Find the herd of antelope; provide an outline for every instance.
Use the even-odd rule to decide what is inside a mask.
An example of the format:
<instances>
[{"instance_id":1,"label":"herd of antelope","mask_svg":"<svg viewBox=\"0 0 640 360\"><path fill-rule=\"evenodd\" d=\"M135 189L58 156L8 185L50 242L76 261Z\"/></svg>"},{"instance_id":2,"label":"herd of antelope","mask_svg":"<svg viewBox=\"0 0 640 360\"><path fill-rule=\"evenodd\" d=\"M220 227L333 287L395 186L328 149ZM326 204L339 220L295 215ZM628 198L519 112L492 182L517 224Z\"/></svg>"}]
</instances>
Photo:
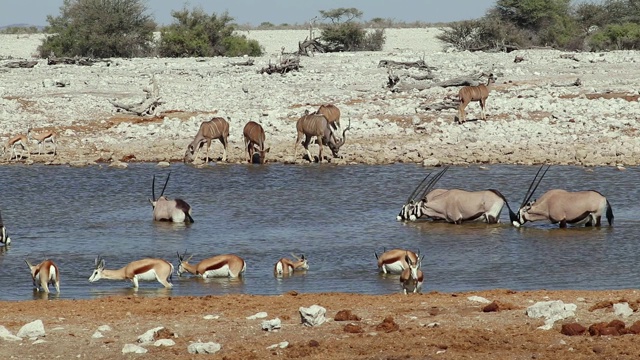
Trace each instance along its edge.
<instances>
[{"instance_id":1,"label":"herd of antelope","mask_svg":"<svg viewBox=\"0 0 640 360\"><path fill-rule=\"evenodd\" d=\"M19 134L9 138L3 149L4 155L8 156L7 160L15 159L20 160L31 155L31 153L29 144L35 142L38 148L38 155L40 155L44 152L45 154L49 153L46 148L47 143L51 143L53 147L53 156L57 155L57 135L54 131L46 130L40 133L32 135L31 132L31 127L29 126L25 134Z\"/></svg>"}]
</instances>

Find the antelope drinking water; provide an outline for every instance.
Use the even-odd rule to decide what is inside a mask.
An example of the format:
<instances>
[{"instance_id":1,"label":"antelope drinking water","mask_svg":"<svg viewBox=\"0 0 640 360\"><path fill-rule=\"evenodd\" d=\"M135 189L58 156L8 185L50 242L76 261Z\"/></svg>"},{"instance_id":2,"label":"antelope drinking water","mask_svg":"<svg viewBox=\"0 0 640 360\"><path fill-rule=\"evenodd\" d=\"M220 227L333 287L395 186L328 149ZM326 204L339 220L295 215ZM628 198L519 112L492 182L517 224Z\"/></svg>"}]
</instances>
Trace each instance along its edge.
<instances>
[{"instance_id":1,"label":"antelope drinking water","mask_svg":"<svg viewBox=\"0 0 640 360\"><path fill-rule=\"evenodd\" d=\"M459 102L460 100L458 119L459 123L462 124L466 121L465 109L470 102L479 102L481 107L481 119L486 121L485 112L486 101L496 79L493 74L489 74L488 80L486 85L482 84L477 86L466 86L460 89L458 94Z\"/></svg>"},{"instance_id":2,"label":"antelope drinking water","mask_svg":"<svg viewBox=\"0 0 640 360\"><path fill-rule=\"evenodd\" d=\"M384 274L396 274L394 275L402 274L409 266L407 259L410 259L414 263L418 263L420 255L412 251L404 249L394 249L384 252L379 256L374 252L380 272Z\"/></svg>"},{"instance_id":3,"label":"antelope drinking water","mask_svg":"<svg viewBox=\"0 0 640 360\"><path fill-rule=\"evenodd\" d=\"M338 131L341 129L340 122L340 116L341 114L339 108L332 104L322 104L315 113L318 114L324 115L332 129Z\"/></svg>"},{"instance_id":4,"label":"antelope drinking water","mask_svg":"<svg viewBox=\"0 0 640 360\"><path fill-rule=\"evenodd\" d=\"M129 280L133 283L133 287L137 289L139 286L139 281L151 281L156 280L162 284L165 288L172 288L172 284L169 282L174 269L173 265L166 260L154 258L147 258L134 261L119 269L115 270L105 269L105 261L98 256L95 260L95 269L88 282L95 282L101 279L122 280Z\"/></svg>"},{"instance_id":5,"label":"antelope drinking water","mask_svg":"<svg viewBox=\"0 0 640 360\"><path fill-rule=\"evenodd\" d=\"M407 255L405 261L407 262L408 266L402 273L400 277L400 281L402 285L405 296L408 292L416 293L420 293L424 279L424 275L421 269L421 259L417 259L416 262Z\"/></svg>"},{"instance_id":6,"label":"antelope drinking water","mask_svg":"<svg viewBox=\"0 0 640 360\"><path fill-rule=\"evenodd\" d=\"M299 270L308 270L309 266L304 254L299 257L293 254L291 255L297 260L293 261L286 258L281 258L274 266L274 275L278 277L291 275L294 271Z\"/></svg>"},{"instance_id":7,"label":"antelope drinking water","mask_svg":"<svg viewBox=\"0 0 640 360\"><path fill-rule=\"evenodd\" d=\"M201 123L199 130L193 140L188 146L184 156L184 162L188 162L193 161L193 158L197 158L197 155L201 147L206 143L207 144L205 164L209 162L209 155L208 155L212 139L218 139L222 144L224 149L223 152L222 161L226 162L229 131L229 123L224 119L220 117L215 117L212 119Z\"/></svg>"},{"instance_id":8,"label":"antelope drinking water","mask_svg":"<svg viewBox=\"0 0 640 360\"><path fill-rule=\"evenodd\" d=\"M48 285L50 284L54 285L58 294L60 293L60 284L59 271L57 265L52 261L47 259L36 265L32 265L28 260L24 260L30 269L34 287L38 291L43 291L46 293L50 293Z\"/></svg>"},{"instance_id":9,"label":"antelope drinking water","mask_svg":"<svg viewBox=\"0 0 640 360\"><path fill-rule=\"evenodd\" d=\"M344 145L346 132L350 127L350 123L343 131L341 140L336 141L334 133L325 116L320 114L310 113L307 111L303 116L299 118L296 125L297 131L297 137L294 146L294 158L297 157L297 146L304 135L305 139L302 144L306 151L310 162L313 161L308 146L312 137L316 137L319 148L318 158L318 162L322 162L322 156L323 144L328 145L334 157L338 157L339 148Z\"/></svg>"},{"instance_id":10,"label":"antelope drinking water","mask_svg":"<svg viewBox=\"0 0 640 360\"><path fill-rule=\"evenodd\" d=\"M205 278L222 277L226 277L235 278L243 275L246 269L246 264L244 260L238 256L233 254L227 254L219 255L204 259L195 265L192 265L187 262L194 256L192 255L185 259L186 252L181 256L178 252L179 266L177 271L177 275L180 276L185 272Z\"/></svg>"},{"instance_id":11,"label":"antelope drinking water","mask_svg":"<svg viewBox=\"0 0 640 360\"><path fill-rule=\"evenodd\" d=\"M7 231L5 226L4 225L1 213L1 210L0 213L0 245L10 245L11 241L11 238L7 235Z\"/></svg>"},{"instance_id":12,"label":"antelope drinking water","mask_svg":"<svg viewBox=\"0 0 640 360\"><path fill-rule=\"evenodd\" d=\"M245 153L249 155L248 162L251 163L253 159L253 154L257 149L260 159L260 164L264 164L266 160L266 153L269 153L270 148L265 149L265 133L263 127L258 123L253 121L249 121L245 126L243 130L244 143L245 147Z\"/></svg>"},{"instance_id":13,"label":"antelope drinking water","mask_svg":"<svg viewBox=\"0 0 640 360\"><path fill-rule=\"evenodd\" d=\"M155 175L153 176L152 185L152 199L149 200L153 208L153 217L154 221L168 221L176 223L186 222L189 223L195 222L191 215L191 206L186 201L179 199L171 200L164 196L163 195L170 177L170 173L169 173L159 198L155 198Z\"/></svg>"}]
</instances>

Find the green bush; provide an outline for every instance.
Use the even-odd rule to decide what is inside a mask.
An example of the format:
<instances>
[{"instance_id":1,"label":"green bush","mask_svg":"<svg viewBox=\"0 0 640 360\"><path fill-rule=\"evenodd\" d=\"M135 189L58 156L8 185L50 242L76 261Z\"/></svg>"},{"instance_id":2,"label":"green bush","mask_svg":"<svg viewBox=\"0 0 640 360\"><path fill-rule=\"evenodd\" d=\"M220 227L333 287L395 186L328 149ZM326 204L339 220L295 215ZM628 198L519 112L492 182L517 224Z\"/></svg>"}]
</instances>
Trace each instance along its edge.
<instances>
[{"instance_id":1,"label":"green bush","mask_svg":"<svg viewBox=\"0 0 640 360\"><path fill-rule=\"evenodd\" d=\"M320 40L326 50L330 52L343 51L378 51L382 49L386 38L385 33L383 28L377 28L371 32L367 33L362 23L357 22L353 20L362 16L362 12L355 8L339 8L320 12L323 18L332 22L322 26ZM343 23L342 18L347 18Z\"/></svg>"},{"instance_id":2,"label":"green bush","mask_svg":"<svg viewBox=\"0 0 640 360\"><path fill-rule=\"evenodd\" d=\"M39 47L38 51L41 57L49 57L52 53L56 56L88 56L101 58L112 57L124 57L145 56L149 55L152 49L153 32L156 26L151 16L147 14L147 10L144 0L65 0L57 17L50 16L46 17L49 25L45 31L54 35L47 37Z\"/></svg>"},{"instance_id":3,"label":"green bush","mask_svg":"<svg viewBox=\"0 0 640 360\"><path fill-rule=\"evenodd\" d=\"M626 23L624 24L610 24L600 30L591 37L590 44L594 50L620 50L624 49L629 50L635 50L640 49L640 25L636 23Z\"/></svg>"},{"instance_id":4,"label":"green bush","mask_svg":"<svg viewBox=\"0 0 640 360\"><path fill-rule=\"evenodd\" d=\"M513 47L524 47L530 45L530 40L526 31L516 28L513 24L495 19L487 17L480 20L471 20L454 23L446 28L442 28L441 34L437 35L438 39L453 46L459 50L507 50Z\"/></svg>"},{"instance_id":5,"label":"green bush","mask_svg":"<svg viewBox=\"0 0 640 360\"><path fill-rule=\"evenodd\" d=\"M1 30L0 31L1 34L31 34L40 33L41 31L35 26L11 26L5 28Z\"/></svg>"},{"instance_id":6,"label":"green bush","mask_svg":"<svg viewBox=\"0 0 640 360\"><path fill-rule=\"evenodd\" d=\"M245 55L258 56L262 54L262 49L257 41L245 39L246 37L233 35L235 28L232 18L226 12L221 15L214 14L208 15L200 7L190 10L185 8L179 11L172 11L174 23L162 29L160 42L158 48L159 55L165 57L179 57L200 56L204 57L219 56L236 56Z\"/></svg>"}]
</instances>

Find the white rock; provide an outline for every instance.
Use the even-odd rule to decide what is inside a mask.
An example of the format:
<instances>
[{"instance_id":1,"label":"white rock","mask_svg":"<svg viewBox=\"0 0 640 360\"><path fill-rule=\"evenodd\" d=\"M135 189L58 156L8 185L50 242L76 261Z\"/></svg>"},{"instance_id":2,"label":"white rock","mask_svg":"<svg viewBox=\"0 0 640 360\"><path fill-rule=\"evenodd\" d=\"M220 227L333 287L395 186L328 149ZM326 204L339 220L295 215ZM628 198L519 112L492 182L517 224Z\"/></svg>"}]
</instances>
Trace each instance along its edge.
<instances>
[{"instance_id":1,"label":"white rock","mask_svg":"<svg viewBox=\"0 0 640 360\"><path fill-rule=\"evenodd\" d=\"M326 320L325 316L326 312L325 308L318 305L313 305L308 308L300 307L299 312L301 316L301 321L303 325L308 326L318 326L325 322Z\"/></svg>"},{"instance_id":2,"label":"white rock","mask_svg":"<svg viewBox=\"0 0 640 360\"><path fill-rule=\"evenodd\" d=\"M630 307L628 303L624 302L625 303L617 303L613 305L613 308L615 315L624 317L628 317L633 314L633 310Z\"/></svg>"},{"instance_id":3,"label":"white rock","mask_svg":"<svg viewBox=\"0 0 640 360\"><path fill-rule=\"evenodd\" d=\"M153 345L157 347L162 346L167 346L167 347L176 345L175 344L175 341L171 339L160 339L156 341L155 341Z\"/></svg>"},{"instance_id":4,"label":"white rock","mask_svg":"<svg viewBox=\"0 0 640 360\"><path fill-rule=\"evenodd\" d=\"M283 349L288 347L289 343L290 342L284 341L277 344L274 344L267 347L266 349L271 350L277 348L279 348Z\"/></svg>"},{"instance_id":5,"label":"white rock","mask_svg":"<svg viewBox=\"0 0 640 360\"><path fill-rule=\"evenodd\" d=\"M261 325L262 329L262 330L271 331L282 328L281 327L281 321L279 318L275 318L275 319L263 321Z\"/></svg>"},{"instance_id":6,"label":"white rock","mask_svg":"<svg viewBox=\"0 0 640 360\"><path fill-rule=\"evenodd\" d=\"M137 340L139 344L140 343L150 343L154 341L158 331L159 331L165 328L163 327L157 327L147 331L143 334L139 336Z\"/></svg>"},{"instance_id":7,"label":"white rock","mask_svg":"<svg viewBox=\"0 0 640 360\"><path fill-rule=\"evenodd\" d=\"M26 324L18 331L17 336L21 338L27 337L28 338L32 338L41 336L45 336L45 331L43 323L41 320L36 320L32 322L27 324Z\"/></svg>"},{"instance_id":8,"label":"white rock","mask_svg":"<svg viewBox=\"0 0 640 360\"><path fill-rule=\"evenodd\" d=\"M0 339L10 341L18 341L23 339L19 337L14 335L7 329L3 326L0 325Z\"/></svg>"},{"instance_id":9,"label":"white rock","mask_svg":"<svg viewBox=\"0 0 640 360\"><path fill-rule=\"evenodd\" d=\"M265 312L259 312L255 314L246 318L246 319L251 320L259 319L264 318L265 318L269 315Z\"/></svg>"},{"instance_id":10,"label":"white rock","mask_svg":"<svg viewBox=\"0 0 640 360\"><path fill-rule=\"evenodd\" d=\"M477 296L471 296L467 298L470 301L487 304L491 303L491 301L483 297Z\"/></svg>"},{"instance_id":11,"label":"white rock","mask_svg":"<svg viewBox=\"0 0 640 360\"><path fill-rule=\"evenodd\" d=\"M122 350L123 355L124 354L131 353L142 354L147 353L148 350L138 345L134 344L125 344Z\"/></svg>"},{"instance_id":12,"label":"white rock","mask_svg":"<svg viewBox=\"0 0 640 360\"><path fill-rule=\"evenodd\" d=\"M31 344L34 345L44 343L46 343L46 341L42 339L39 339L35 341Z\"/></svg>"},{"instance_id":13,"label":"white rock","mask_svg":"<svg viewBox=\"0 0 640 360\"><path fill-rule=\"evenodd\" d=\"M575 316L575 312L578 306L574 304L565 304L560 300L552 301L538 302L527 308L526 313L530 318L545 318L545 324L538 329L548 330L552 328L555 321L561 320L566 318Z\"/></svg>"},{"instance_id":14,"label":"white rock","mask_svg":"<svg viewBox=\"0 0 640 360\"><path fill-rule=\"evenodd\" d=\"M170 165L170 163L165 161L160 161L162 162L158 162L157 166L160 167L169 167Z\"/></svg>"},{"instance_id":15,"label":"white rock","mask_svg":"<svg viewBox=\"0 0 640 360\"><path fill-rule=\"evenodd\" d=\"M205 315L203 318L203 319L208 320L215 320L220 318L220 316L218 315Z\"/></svg>"},{"instance_id":16,"label":"white rock","mask_svg":"<svg viewBox=\"0 0 640 360\"><path fill-rule=\"evenodd\" d=\"M96 339L98 338L102 338L105 336L99 331L95 331L92 336L92 338Z\"/></svg>"},{"instance_id":17,"label":"white rock","mask_svg":"<svg viewBox=\"0 0 640 360\"><path fill-rule=\"evenodd\" d=\"M97 330L103 332L110 331L113 329L108 325L102 325L100 326L99 326Z\"/></svg>"},{"instance_id":18,"label":"white rock","mask_svg":"<svg viewBox=\"0 0 640 360\"><path fill-rule=\"evenodd\" d=\"M217 343L211 342L205 343L199 342L197 343L193 343L188 346L188 352L191 354L213 354L221 350L221 345Z\"/></svg>"}]
</instances>

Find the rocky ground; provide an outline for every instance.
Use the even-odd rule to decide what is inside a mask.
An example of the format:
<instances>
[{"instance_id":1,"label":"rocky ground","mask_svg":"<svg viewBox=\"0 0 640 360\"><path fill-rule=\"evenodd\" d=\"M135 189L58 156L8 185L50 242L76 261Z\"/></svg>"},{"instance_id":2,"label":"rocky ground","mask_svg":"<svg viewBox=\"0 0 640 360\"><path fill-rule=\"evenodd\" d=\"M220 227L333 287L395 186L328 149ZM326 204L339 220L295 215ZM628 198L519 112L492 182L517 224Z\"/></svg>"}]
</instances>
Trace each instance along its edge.
<instances>
[{"instance_id":1,"label":"rocky ground","mask_svg":"<svg viewBox=\"0 0 640 360\"><path fill-rule=\"evenodd\" d=\"M519 291L497 290L469 293L432 293L417 295L298 294L293 292L277 296L230 295L220 296L143 298L135 296L80 300L1 302L3 310L0 321L0 351L2 358L29 359L105 359L128 358L188 359L199 357L190 353L197 345L208 344L218 351L213 358L231 359L299 358L304 359L577 359L631 359L640 356L638 303L640 296L637 291ZM300 307L307 308L317 304L326 310L324 323L311 327L301 325ZM263 322L280 319L280 329L263 330ZM556 305L554 313L545 312L541 307L551 301ZM144 355L122 354L127 351L142 351ZM31 329L22 327L33 322Z\"/></svg>"},{"instance_id":2,"label":"rocky ground","mask_svg":"<svg viewBox=\"0 0 640 360\"><path fill-rule=\"evenodd\" d=\"M636 165L640 156L640 141L636 136L640 107L638 103L639 91L635 80L640 74L640 51L568 54L553 50L525 50L507 54L456 52L447 50L435 39L438 29L389 29L385 49L380 52L325 54L302 58L300 71L282 75L260 75L257 70L280 60L281 47L290 52L309 34L305 31L251 31L246 34L265 46L266 55L255 59L254 66L234 66L229 64L247 59L211 58L171 59L113 59L90 66L48 65L44 58L32 69L8 69L5 64L34 55L42 35L3 35L0 44L0 140L22 133L31 125L34 133L53 129L59 137L59 155L38 155L36 145L32 144L29 162L88 164L98 161L180 161L201 122L215 115L229 118L231 124L229 162L244 161L242 128L249 119L260 122L265 128L270 161L302 163L302 147L298 145L298 157L294 159L295 122L306 109L315 110L321 103L334 103L341 109L343 127L351 120L351 128L341 152L343 159L333 159L337 164L411 162L431 165L441 163L548 163L598 165ZM403 75L417 75L419 71L396 70L402 91L392 92L386 89L387 69L377 65L383 59L399 61L423 60L434 68L435 82L482 72L496 74L497 83L488 100L487 121L475 121L480 115L479 103L468 106L468 122L460 126L454 122L456 109L426 110L457 94L458 87L433 87L418 91L410 88L427 86L432 81L415 81ZM162 103L155 117L140 117L118 112L109 100L128 103L143 101L152 76L157 81ZM214 141L212 152L215 158L221 157L222 145ZM525 61L514 63L515 56L522 56ZM310 145L312 154L317 154L317 145ZM581 86L570 85L579 77Z\"/></svg>"}]
</instances>

